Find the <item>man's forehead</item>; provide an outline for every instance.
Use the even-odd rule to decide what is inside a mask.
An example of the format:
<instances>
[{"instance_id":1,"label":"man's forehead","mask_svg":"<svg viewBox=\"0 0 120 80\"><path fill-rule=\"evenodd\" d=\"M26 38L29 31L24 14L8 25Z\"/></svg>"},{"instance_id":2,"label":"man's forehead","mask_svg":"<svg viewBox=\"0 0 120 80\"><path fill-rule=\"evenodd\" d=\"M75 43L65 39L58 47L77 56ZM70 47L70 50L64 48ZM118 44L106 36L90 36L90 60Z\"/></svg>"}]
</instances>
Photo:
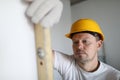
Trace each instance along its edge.
<instances>
[{"instance_id":1,"label":"man's forehead","mask_svg":"<svg viewBox=\"0 0 120 80\"><path fill-rule=\"evenodd\" d=\"M74 39L81 39L79 38L83 39L84 38L85 39L94 37L95 38L92 34L88 33L77 33L73 35L72 39L76 40Z\"/></svg>"}]
</instances>

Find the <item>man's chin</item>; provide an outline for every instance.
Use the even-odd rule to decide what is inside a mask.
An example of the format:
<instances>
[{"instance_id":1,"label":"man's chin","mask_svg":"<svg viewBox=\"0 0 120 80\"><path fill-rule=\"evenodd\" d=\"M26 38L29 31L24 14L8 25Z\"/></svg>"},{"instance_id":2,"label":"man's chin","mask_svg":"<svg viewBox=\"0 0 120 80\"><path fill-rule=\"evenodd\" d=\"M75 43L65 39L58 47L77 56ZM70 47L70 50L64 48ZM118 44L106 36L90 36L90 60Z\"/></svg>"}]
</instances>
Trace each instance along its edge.
<instances>
[{"instance_id":1,"label":"man's chin","mask_svg":"<svg viewBox=\"0 0 120 80\"><path fill-rule=\"evenodd\" d=\"M74 56L79 58L82 59L83 57L83 59L87 57L88 56L84 53L79 53L81 54L75 54Z\"/></svg>"},{"instance_id":2,"label":"man's chin","mask_svg":"<svg viewBox=\"0 0 120 80\"><path fill-rule=\"evenodd\" d=\"M86 57L80 56L74 56L77 62L84 63L88 62L89 61Z\"/></svg>"}]
</instances>

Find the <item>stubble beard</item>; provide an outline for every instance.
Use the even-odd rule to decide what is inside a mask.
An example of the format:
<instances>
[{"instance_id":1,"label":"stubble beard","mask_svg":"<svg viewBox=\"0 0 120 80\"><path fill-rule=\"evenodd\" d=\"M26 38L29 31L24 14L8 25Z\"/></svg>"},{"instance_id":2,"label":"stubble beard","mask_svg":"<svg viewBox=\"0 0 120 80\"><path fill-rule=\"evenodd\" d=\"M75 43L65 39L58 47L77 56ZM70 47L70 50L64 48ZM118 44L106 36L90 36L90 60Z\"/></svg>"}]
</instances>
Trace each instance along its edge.
<instances>
[{"instance_id":1,"label":"stubble beard","mask_svg":"<svg viewBox=\"0 0 120 80\"><path fill-rule=\"evenodd\" d=\"M81 63L84 64L90 61L90 60L86 54L86 57L83 58L83 57L76 55L74 55L74 57L77 63Z\"/></svg>"},{"instance_id":2,"label":"stubble beard","mask_svg":"<svg viewBox=\"0 0 120 80\"><path fill-rule=\"evenodd\" d=\"M77 63L85 64L94 60L95 56L95 55L91 58L89 58L89 57L85 52L83 57L83 55L78 55L80 54L76 55L74 53L74 57Z\"/></svg>"}]
</instances>

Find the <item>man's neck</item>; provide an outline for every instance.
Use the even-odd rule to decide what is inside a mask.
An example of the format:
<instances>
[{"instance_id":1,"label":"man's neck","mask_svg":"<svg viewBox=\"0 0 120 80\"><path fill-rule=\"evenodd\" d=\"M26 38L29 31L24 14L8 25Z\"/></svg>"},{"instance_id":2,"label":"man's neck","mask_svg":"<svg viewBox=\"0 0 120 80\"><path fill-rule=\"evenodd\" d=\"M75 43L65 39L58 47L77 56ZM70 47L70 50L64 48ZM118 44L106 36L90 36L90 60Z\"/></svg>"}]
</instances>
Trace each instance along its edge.
<instances>
[{"instance_id":1,"label":"man's neck","mask_svg":"<svg viewBox=\"0 0 120 80\"><path fill-rule=\"evenodd\" d=\"M84 70L88 72L93 72L97 70L100 64L99 61L93 61L89 62L83 63L78 63L79 66Z\"/></svg>"}]
</instances>

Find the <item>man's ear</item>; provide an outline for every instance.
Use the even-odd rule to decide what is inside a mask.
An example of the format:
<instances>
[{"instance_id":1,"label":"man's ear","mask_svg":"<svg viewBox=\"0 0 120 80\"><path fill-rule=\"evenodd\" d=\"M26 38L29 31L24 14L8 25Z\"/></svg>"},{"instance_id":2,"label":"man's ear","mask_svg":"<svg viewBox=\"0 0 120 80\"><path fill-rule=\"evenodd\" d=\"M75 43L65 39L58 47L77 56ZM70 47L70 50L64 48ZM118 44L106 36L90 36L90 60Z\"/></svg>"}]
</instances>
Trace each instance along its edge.
<instances>
[{"instance_id":1,"label":"man's ear","mask_svg":"<svg viewBox=\"0 0 120 80\"><path fill-rule=\"evenodd\" d=\"M98 40L100 41L97 41L97 46L99 51L102 46L103 45L103 41L102 40Z\"/></svg>"}]
</instances>

